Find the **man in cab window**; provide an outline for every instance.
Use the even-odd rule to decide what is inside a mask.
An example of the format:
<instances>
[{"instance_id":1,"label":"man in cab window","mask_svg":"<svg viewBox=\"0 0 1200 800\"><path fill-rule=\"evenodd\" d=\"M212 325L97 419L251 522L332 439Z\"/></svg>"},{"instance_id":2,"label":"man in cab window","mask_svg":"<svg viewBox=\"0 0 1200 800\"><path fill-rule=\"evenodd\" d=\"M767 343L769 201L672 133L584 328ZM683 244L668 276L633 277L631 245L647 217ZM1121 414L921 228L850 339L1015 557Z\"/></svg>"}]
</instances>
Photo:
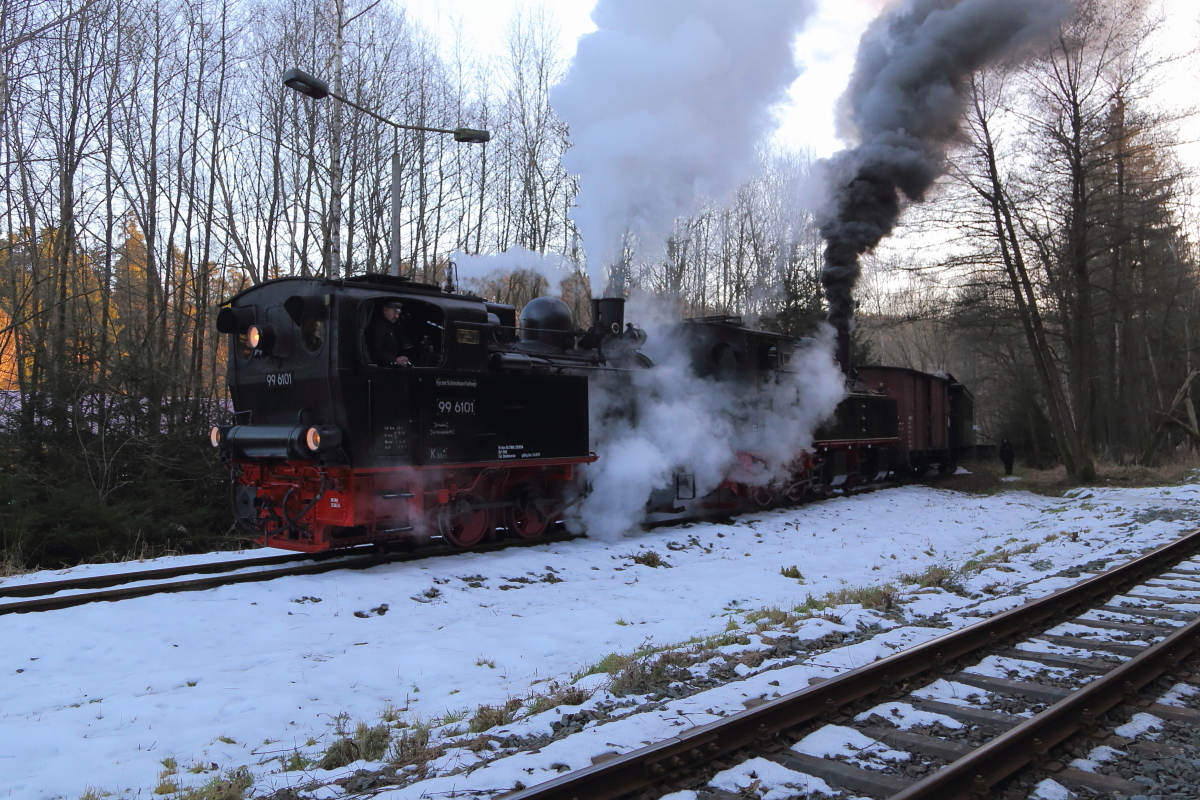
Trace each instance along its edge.
<instances>
[{"instance_id":1,"label":"man in cab window","mask_svg":"<svg viewBox=\"0 0 1200 800\"><path fill-rule=\"evenodd\" d=\"M380 365L388 365L411 366L412 344L403 332L399 323L403 306L399 300L384 302L367 330L367 344L372 363Z\"/></svg>"}]
</instances>

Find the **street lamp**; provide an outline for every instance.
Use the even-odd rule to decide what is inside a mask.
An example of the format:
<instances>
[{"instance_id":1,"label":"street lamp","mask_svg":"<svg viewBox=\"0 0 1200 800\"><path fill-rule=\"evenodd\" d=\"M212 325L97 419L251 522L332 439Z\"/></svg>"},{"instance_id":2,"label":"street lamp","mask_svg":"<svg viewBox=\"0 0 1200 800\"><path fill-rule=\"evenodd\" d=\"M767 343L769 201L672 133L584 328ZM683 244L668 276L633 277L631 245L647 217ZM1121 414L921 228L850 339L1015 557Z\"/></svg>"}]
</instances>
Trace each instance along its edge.
<instances>
[{"instance_id":1,"label":"street lamp","mask_svg":"<svg viewBox=\"0 0 1200 800\"><path fill-rule=\"evenodd\" d=\"M446 129L408 125L397 123L330 91L326 82L297 68L293 68L284 73L283 85L315 100L320 100L328 96L398 130L405 130L449 134L459 143L486 143L492 138L489 131L462 127L454 129ZM399 235L400 203L400 160L398 150L392 154L391 220L392 224L390 274L400 275L399 255L400 251ZM335 176L339 185L334 188L335 194L340 192L340 174ZM333 220L334 225L340 224L340 220Z\"/></svg>"}]
</instances>

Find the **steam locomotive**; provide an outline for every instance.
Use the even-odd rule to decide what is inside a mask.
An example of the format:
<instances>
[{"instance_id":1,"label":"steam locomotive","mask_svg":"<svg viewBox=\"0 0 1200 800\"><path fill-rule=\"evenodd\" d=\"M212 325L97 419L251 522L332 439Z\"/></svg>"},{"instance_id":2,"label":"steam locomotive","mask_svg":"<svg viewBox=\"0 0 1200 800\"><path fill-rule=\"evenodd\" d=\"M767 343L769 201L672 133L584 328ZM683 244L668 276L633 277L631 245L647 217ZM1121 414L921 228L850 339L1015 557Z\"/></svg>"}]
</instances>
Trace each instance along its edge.
<instances>
[{"instance_id":1,"label":"steam locomotive","mask_svg":"<svg viewBox=\"0 0 1200 800\"><path fill-rule=\"evenodd\" d=\"M523 308L518 327L515 308L446 288L392 276L369 275L336 280L293 276L267 281L233 296L220 309L216 326L228 339L228 382L233 408L229 424L214 425L209 438L231 470L232 511L237 524L268 546L312 553L370 543L380 546L437 538L464 548L499 534L535 539L561 520L567 508L586 493L580 469L597 460L589 441L589 382L615 380L656 366L640 351L647 334L624 318L624 299L592 300L592 327L577 330L567 305L552 297L536 298ZM660 521L778 503L932 466L948 470L961 450L973 443L970 392L952 379L889 367L865 368L811 448L796 453L784 479L755 487L731 478L699 496L685 466L649 499L648 520ZM733 316L692 319L681 323L696 375L742 387L748 393L788 372L795 351L812 343L750 328ZM406 356L396 359L378 354L371 338L389 306Z\"/></svg>"}]
</instances>

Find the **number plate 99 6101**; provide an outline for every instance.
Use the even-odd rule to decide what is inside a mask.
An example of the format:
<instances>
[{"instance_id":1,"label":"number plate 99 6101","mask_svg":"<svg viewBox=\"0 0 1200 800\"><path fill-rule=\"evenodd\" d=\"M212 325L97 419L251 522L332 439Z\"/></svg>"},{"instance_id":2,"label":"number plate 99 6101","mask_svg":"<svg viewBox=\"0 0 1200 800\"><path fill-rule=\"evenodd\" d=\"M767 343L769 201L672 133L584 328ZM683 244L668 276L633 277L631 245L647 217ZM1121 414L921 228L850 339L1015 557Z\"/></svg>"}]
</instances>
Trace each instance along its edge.
<instances>
[{"instance_id":1,"label":"number plate 99 6101","mask_svg":"<svg viewBox=\"0 0 1200 800\"><path fill-rule=\"evenodd\" d=\"M279 387L292 386L294 377L293 372L285 372L267 373L265 377L267 387Z\"/></svg>"}]
</instances>

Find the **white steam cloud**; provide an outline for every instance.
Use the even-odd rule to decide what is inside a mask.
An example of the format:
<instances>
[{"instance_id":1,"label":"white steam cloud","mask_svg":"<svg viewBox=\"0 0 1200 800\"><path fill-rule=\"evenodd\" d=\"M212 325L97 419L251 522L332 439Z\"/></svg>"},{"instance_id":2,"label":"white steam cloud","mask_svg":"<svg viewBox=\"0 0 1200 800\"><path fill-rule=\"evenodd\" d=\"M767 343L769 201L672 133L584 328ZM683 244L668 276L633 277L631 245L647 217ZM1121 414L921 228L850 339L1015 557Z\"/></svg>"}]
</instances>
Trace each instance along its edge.
<instances>
[{"instance_id":1,"label":"white steam cloud","mask_svg":"<svg viewBox=\"0 0 1200 800\"><path fill-rule=\"evenodd\" d=\"M580 176L580 191L572 217L584 238L593 290L599 292L607 285L603 269L617 260L627 236L655 249L664 243L676 219L693 212L704 199L723 199L748 177L756 162L755 146L777 125L772 110L799 74L791 44L814 7L812 0L758 0L736 4L724 0L599 0L591 16L600 29L582 38L566 79L551 92L555 110L570 126L573 147L563 158L564 167Z\"/></svg>"},{"instance_id":2,"label":"white steam cloud","mask_svg":"<svg viewBox=\"0 0 1200 800\"><path fill-rule=\"evenodd\" d=\"M694 474L697 499L718 487L727 478L754 486L785 485L793 460L812 443L814 430L831 415L844 394L844 379L831 354L831 328L822 329L826 338L813 347L796 350L789 372L779 374L777 382L761 388L742 382L720 382L695 376L692 351L679 323L646 324L649 340L643 350L656 364L655 368L601 376L591 381L590 401L592 440L599 460L585 470L591 490L575 512L589 536L612 540L638 528L653 490L672 486L676 469ZM644 322L659 317L651 299L635 296L625 318Z\"/></svg>"},{"instance_id":3,"label":"white steam cloud","mask_svg":"<svg viewBox=\"0 0 1200 800\"><path fill-rule=\"evenodd\" d=\"M501 253L490 255L470 255L460 252L454 253L450 258L456 266L458 279L465 284L477 284L519 270L525 270L539 274L545 278L551 286L558 287L565 278L575 273L576 265L572 260L560 254L535 252L519 245Z\"/></svg>"},{"instance_id":4,"label":"white steam cloud","mask_svg":"<svg viewBox=\"0 0 1200 800\"><path fill-rule=\"evenodd\" d=\"M610 284L608 270L619 267L627 244L635 243L643 260L664 246L678 218L692 214L705 202L723 202L755 173L761 162L758 147L778 124L773 111L799 73L792 51L794 40L814 8L814 0L599 0L591 16L600 29L582 38L565 80L551 91L555 110L570 128L572 147L563 157L564 168L580 177L573 219L583 239L593 293L620 293L626 286ZM612 540L638 528L654 490L672 486L677 469L693 474L698 499L728 479L755 486L786 483L795 459L811 444L816 427L832 415L846 388L832 355L829 337L795 354L789 369L768 386L697 378L692 358L696 342L689 342L673 312L635 294L626 308L626 319L645 328L650 338L643 352L655 362L655 368L598 373L589 379L592 445L600 459L584 470L592 491L568 513L590 535ZM556 283L575 265L527 250L483 258L456 257L463 280L488 278L498 270L534 269Z\"/></svg>"}]
</instances>

